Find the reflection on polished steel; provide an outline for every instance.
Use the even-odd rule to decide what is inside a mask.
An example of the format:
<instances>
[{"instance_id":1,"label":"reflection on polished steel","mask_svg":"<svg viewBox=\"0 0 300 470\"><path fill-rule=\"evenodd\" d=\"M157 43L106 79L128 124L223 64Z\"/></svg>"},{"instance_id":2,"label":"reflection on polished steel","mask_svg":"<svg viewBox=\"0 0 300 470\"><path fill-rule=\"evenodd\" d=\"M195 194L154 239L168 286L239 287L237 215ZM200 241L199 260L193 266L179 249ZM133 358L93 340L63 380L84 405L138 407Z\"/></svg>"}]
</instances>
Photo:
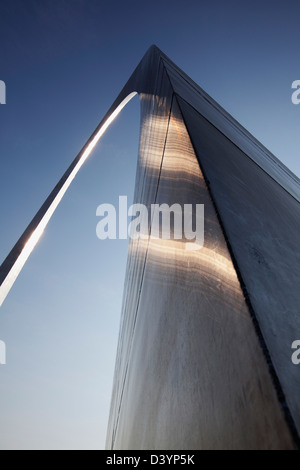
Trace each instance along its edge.
<instances>
[{"instance_id":1,"label":"reflection on polished steel","mask_svg":"<svg viewBox=\"0 0 300 470\"><path fill-rule=\"evenodd\" d=\"M300 332L300 304L299 281L300 181L159 50L153 45L142 60L86 146L73 163L3 264L0 271L0 295L3 299L39 238L62 196L98 138L100 131L135 93L139 94L141 106L141 133L134 202L150 206L154 204L205 204L205 237L203 249L194 251L185 249L188 240L166 240L150 237L130 240L114 381L107 435L107 449L292 449L298 447L300 426L300 371L292 364L290 345Z\"/></svg>"}]
</instances>

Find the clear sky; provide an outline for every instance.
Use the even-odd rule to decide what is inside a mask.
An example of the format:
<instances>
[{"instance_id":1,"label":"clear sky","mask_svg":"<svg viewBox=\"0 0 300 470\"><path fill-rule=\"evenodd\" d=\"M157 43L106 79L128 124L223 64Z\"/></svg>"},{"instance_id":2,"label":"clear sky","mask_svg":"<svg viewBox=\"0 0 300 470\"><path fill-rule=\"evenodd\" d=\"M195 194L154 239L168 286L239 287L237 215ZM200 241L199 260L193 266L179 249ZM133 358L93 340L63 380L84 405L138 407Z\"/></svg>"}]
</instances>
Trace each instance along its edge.
<instances>
[{"instance_id":1,"label":"clear sky","mask_svg":"<svg viewBox=\"0 0 300 470\"><path fill-rule=\"evenodd\" d=\"M0 107L0 264L6 256L44 200L97 125L150 45L154 43L299 177L300 107L291 103L291 83L299 79L300 5L298 1L249 1L153 0L149 2L136 1L68 0L0 0L0 77L7 85L7 104ZM37 247L0 310L0 339L7 345L7 365L0 367L0 449L100 449L104 447L117 342L128 241L100 241L96 236L96 207L103 203L117 203L119 194L133 198L139 131L139 102L137 96L118 117L82 169L63 200Z\"/></svg>"}]
</instances>

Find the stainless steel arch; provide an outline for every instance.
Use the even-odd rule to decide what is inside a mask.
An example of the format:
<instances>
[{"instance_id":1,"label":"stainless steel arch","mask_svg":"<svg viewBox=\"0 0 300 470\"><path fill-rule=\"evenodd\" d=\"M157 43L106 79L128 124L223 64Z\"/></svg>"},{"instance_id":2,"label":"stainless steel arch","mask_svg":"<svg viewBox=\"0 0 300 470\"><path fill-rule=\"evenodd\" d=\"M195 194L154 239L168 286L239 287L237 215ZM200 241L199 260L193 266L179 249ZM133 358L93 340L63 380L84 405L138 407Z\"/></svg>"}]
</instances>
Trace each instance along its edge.
<instances>
[{"instance_id":1,"label":"stainless steel arch","mask_svg":"<svg viewBox=\"0 0 300 470\"><path fill-rule=\"evenodd\" d=\"M134 201L148 205L155 203L201 203L205 205L205 245L197 252L184 252L182 244L173 240L130 240L121 323L107 440L107 448L191 449L293 449L299 444L300 416L300 374L291 361L290 345L300 331L299 300L300 253L298 243L300 228L300 182L293 174L156 47L152 45L96 130L49 197L0 268L0 290L14 281L13 270L31 236L34 244L56 205L67 184L80 167L100 132L133 94L138 92L141 103L141 135Z\"/></svg>"}]
</instances>

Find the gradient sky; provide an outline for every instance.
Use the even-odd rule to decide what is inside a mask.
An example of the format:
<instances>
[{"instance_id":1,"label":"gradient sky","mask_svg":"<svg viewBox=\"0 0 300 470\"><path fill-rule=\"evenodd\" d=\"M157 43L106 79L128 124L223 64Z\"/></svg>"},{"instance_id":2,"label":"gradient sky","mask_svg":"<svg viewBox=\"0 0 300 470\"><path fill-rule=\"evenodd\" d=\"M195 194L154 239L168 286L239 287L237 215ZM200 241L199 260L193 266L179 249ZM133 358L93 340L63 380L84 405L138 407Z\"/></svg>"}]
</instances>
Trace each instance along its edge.
<instances>
[{"instance_id":1,"label":"gradient sky","mask_svg":"<svg viewBox=\"0 0 300 470\"><path fill-rule=\"evenodd\" d=\"M4 259L44 200L104 115L150 45L154 43L299 177L300 107L291 103L291 83L299 79L300 7L299 1L163 1L41 0L0 0L0 77L7 85L7 105L0 105L0 263ZM7 345L7 365L0 367L0 449L100 449L104 447L118 333L128 241L99 241L96 236L96 207L102 203L117 203L119 194L133 198L139 131L139 102L136 96L112 125L78 175L49 224L45 233L0 310L0 337Z\"/></svg>"}]
</instances>

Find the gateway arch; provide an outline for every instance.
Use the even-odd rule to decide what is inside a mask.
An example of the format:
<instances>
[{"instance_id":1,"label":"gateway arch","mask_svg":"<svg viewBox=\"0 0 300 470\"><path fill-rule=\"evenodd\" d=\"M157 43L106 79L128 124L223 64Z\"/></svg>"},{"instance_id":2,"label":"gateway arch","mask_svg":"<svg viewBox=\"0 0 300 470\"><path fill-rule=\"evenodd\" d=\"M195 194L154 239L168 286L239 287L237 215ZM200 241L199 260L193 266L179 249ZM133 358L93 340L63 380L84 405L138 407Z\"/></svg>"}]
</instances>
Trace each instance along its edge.
<instances>
[{"instance_id":1,"label":"gateway arch","mask_svg":"<svg viewBox=\"0 0 300 470\"><path fill-rule=\"evenodd\" d=\"M118 346L107 438L107 449L293 449L299 447L300 415L300 371L291 361L291 345L300 333L300 252L298 243L300 230L300 181L278 160L154 45L148 51L99 125L45 202L0 268L0 305L5 298L63 196L82 165L112 120L135 94L139 94L141 106L140 142L134 201L149 206L153 204L205 204L205 227L204 246L199 250L185 250L185 241L154 238L130 240Z\"/></svg>"}]
</instances>

